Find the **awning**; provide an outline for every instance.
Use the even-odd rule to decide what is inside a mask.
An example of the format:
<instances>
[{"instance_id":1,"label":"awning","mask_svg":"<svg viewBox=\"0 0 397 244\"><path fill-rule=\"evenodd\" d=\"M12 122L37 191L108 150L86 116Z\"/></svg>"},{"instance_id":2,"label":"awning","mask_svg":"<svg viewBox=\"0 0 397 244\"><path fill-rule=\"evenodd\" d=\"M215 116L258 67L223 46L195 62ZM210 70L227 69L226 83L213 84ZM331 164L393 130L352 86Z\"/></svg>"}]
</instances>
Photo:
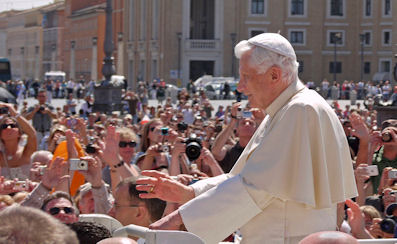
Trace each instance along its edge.
<instances>
[{"instance_id":1,"label":"awning","mask_svg":"<svg viewBox=\"0 0 397 244\"><path fill-rule=\"evenodd\" d=\"M378 72L374 74L372 78L372 81L384 81L389 80L390 82L392 78L390 73L388 72Z\"/></svg>"}]
</instances>

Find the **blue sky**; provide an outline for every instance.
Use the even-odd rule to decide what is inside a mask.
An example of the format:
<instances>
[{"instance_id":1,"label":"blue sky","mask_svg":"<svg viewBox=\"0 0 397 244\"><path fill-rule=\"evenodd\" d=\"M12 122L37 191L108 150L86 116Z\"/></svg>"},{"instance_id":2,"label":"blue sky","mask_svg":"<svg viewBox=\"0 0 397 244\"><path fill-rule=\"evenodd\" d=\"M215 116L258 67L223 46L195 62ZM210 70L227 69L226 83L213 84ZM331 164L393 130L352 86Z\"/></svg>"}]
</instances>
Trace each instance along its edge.
<instances>
[{"instance_id":1,"label":"blue sky","mask_svg":"<svg viewBox=\"0 0 397 244\"><path fill-rule=\"evenodd\" d=\"M0 12L13 9L20 10L27 9L31 9L31 8L40 6L48 4L53 2L53 0L0 0Z\"/></svg>"}]
</instances>

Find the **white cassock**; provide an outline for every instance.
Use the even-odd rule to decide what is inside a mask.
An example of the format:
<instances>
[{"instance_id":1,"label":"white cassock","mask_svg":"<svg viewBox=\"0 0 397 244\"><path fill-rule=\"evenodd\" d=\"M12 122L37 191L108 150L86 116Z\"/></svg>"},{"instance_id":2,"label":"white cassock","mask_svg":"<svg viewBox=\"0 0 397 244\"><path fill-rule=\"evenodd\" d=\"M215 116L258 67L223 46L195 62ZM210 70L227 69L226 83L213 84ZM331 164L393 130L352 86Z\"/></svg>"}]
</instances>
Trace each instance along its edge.
<instances>
[{"instance_id":1,"label":"white cassock","mask_svg":"<svg viewBox=\"0 0 397 244\"><path fill-rule=\"evenodd\" d=\"M357 192L349 149L345 135L339 120L332 109L323 98L314 91L306 88L299 80L291 84L266 110L267 115L248 144L234 167L230 173L200 181L192 185L197 196L179 208L180 213L187 230L199 236L207 243L217 243L239 228L243 236L243 243L297 243L307 235L319 231L336 230L336 204L357 196Z\"/></svg>"}]
</instances>

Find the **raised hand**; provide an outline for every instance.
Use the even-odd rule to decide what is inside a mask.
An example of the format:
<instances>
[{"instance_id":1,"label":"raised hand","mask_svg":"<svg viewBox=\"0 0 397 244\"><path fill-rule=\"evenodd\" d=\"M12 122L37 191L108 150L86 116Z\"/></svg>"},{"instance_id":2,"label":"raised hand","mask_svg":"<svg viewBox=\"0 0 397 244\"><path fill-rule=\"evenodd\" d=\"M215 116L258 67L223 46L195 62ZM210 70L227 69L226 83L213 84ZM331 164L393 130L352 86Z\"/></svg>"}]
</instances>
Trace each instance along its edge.
<instances>
[{"instance_id":1,"label":"raised hand","mask_svg":"<svg viewBox=\"0 0 397 244\"><path fill-rule=\"evenodd\" d=\"M58 157L50 164L50 166L45 169L42 178L42 183L47 189L51 189L56 186L64 180L70 179L70 177L68 173L69 169L69 165L66 161L65 163L63 159L64 158Z\"/></svg>"},{"instance_id":2,"label":"raised hand","mask_svg":"<svg viewBox=\"0 0 397 244\"><path fill-rule=\"evenodd\" d=\"M87 171L78 171L84 175L86 180L92 184L92 186L96 187L100 187L102 184L102 167L101 162L99 158L89 157L91 156L86 156L79 159L85 161L88 163L88 167Z\"/></svg>"},{"instance_id":3,"label":"raised hand","mask_svg":"<svg viewBox=\"0 0 397 244\"><path fill-rule=\"evenodd\" d=\"M119 147L119 143L120 137L119 133L116 132L116 127L112 126L108 126L107 132L106 136L102 150L103 151L102 158L103 161L110 166L112 166L119 163L120 162Z\"/></svg>"}]
</instances>

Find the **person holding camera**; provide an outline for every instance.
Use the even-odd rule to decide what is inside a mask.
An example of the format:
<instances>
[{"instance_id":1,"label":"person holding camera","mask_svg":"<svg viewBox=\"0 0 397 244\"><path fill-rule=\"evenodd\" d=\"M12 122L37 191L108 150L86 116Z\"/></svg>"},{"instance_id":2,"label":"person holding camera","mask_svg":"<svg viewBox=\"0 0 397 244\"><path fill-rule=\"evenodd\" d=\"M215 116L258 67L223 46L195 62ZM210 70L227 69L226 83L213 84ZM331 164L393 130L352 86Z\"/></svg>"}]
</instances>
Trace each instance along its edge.
<instances>
[{"instance_id":1,"label":"person holding camera","mask_svg":"<svg viewBox=\"0 0 397 244\"><path fill-rule=\"evenodd\" d=\"M252 118L242 118L242 112L241 103L236 103L232 105L231 112L231 120L229 124L219 133L214 142L211 149L212 153L224 172L227 173L229 172L237 161L246 146L255 132L256 128L256 124ZM236 127L236 132L239 138L239 140L232 146L226 143L233 133Z\"/></svg>"},{"instance_id":2,"label":"person holding camera","mask_svg":"<svg viewBox=\"0 0 397 244\"><path fill-rule=\"evenodd\" d=\"M46 103L47 97L47 92L43 89L39 89L37 96L38 104L29 108L25 117L28 120L32 120L33 127L35 128L37 136L37 145L41 145L42 139L50 134L51 124L52 124L52 120L57 118L56 112L55 114L54 109L50 104ZM39 148L39 150L43 150L45 148Z\"/></svg>"},{"instance_id":3,"label":"person holding camera","mask_svg":"<svg viewBox=\"0 0 397 244\"><path fill-rule=\"evenodd\" d=\"M377 165L379 172L382 172L384 168L389 167L397 168L397 120L393 119L382 121L382 128L381 132L376 131L371 134L370 151L370 155L373 155L372 160L372 165ZM374 193L378 193L378 187L380 183L381 175L371 177Z\"/></svg>"}]
</instances>

